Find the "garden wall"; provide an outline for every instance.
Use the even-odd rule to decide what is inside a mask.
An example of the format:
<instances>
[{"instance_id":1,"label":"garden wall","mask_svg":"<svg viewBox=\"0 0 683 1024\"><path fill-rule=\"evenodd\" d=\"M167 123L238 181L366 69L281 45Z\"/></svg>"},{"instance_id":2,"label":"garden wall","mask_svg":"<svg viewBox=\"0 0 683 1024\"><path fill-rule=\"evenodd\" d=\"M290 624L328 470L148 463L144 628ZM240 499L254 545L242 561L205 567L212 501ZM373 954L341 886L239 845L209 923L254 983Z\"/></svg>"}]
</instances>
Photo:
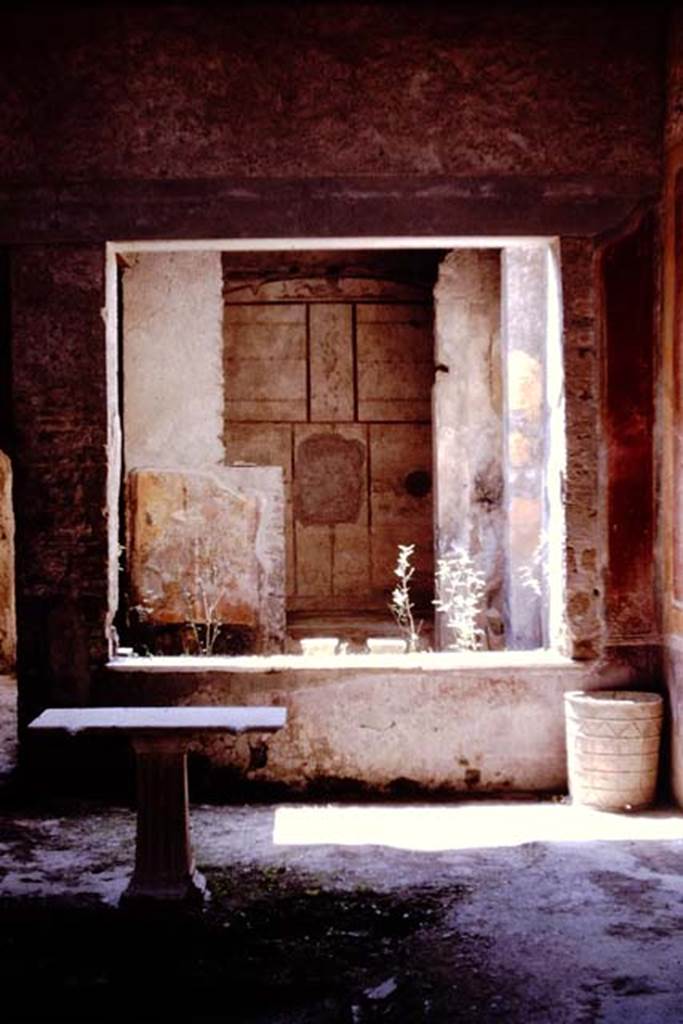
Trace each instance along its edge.
<instances>
[{"instance_id":1,"label":"garden wall","mask_svg":"<svg viewBox=\"0 0 683 1024\"><path fill-rule=\"evenodd\" d=\"M563 694L568 689L656 686L655 666L645 657L622 662L578 663L548 655L517 654L443 655L358 656L322 658L302 656L193 663L187 659L181 668L170 659L123 659L105 672L97 688L97 701L103 704L256 704L285 706L288 714L287 727L274 737L216 737L195 745L195 759L203 760L213 794L224 797L249 788L283 793L390 794L407 796L416 792L476 793L565 790L566 782Z\"/></svg>"}]
</instances>

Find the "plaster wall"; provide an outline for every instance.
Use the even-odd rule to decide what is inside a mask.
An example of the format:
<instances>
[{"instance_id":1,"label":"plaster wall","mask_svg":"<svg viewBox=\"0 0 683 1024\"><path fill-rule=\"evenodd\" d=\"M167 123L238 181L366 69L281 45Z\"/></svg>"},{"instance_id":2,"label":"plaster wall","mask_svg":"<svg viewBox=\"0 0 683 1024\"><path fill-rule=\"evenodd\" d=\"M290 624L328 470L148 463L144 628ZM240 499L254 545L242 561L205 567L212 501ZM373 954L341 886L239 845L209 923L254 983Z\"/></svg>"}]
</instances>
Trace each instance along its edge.
<instances>
[{"instance_id":1,"label":"plaster wall","mask_svg":"<svg viewBox=\"0 0 683 1024\"><path fill-rule=\"evenodd\" d=\"M504 548L502 404L500 337L500 252L496 250L464 250L450 253L440 265L435 295L435 354L436 372L433 393L436 482L435 518L438 554L445 555L454 547L462 548L471 555L486 584L484 629L488 648L504 647L502 606L503 600ZM449 640L444 613L438 613L437 626L440 646L446 647Z\"/></svg>"},{"instance_id":2,"label":"plaster wall","mask_svg":"<svg viewBox=\"0 0 683 1024\"><path fill-rule=\"evenodd\" d=\"M430 290L381 279L364 278L361 253L356 277L353 265L345 265L343 272L273 281L273 273L234 286L226 279L224 321L225 353L225 445L228 460L282 466L287 492L287 607L293 611L385 611L393 585L398 543L415 544L413 596L430 613L433 588L431 397L434 350ZM411 473L425 480L422 493L410 493ZM317 256L333 264L339 264L330 253Z\"/></svg>"},{"instance_id":3,"label":"plaster wall","mask_svg":"<svg viewBox=\"0 0 683 1024\"><path fill-rule=\"evenodd\" d=\"M125 468L194 468L219 464L223 461L222 275L220 254L208 252L135 254L127 258L123 276L123 428Z\"/></svg>"},{"instance_id":4,"label":"plaster wall","mask_svg":"<svg viewBox=\"0 0 683 1024\"><path fill-rule=\"evenodd\" d=\"M284 639L284 556L282 483L279 469L233 468L224 466L223 283L221 253L205 252L138 253L126 257L123 278L123 417L124 463L127 474L127 498L133 509L128 526L131 602L155 623L185 623L189 610L179 582L192 574L193 545L204 544L204 560L220 563L229 577L238 564L244 572L243 584L233 581L221 603L220 618L230 626L248 626L257 650L280 646ZM253 520L252 540L239 544L230 532L245 528L240 509L249 501ZM279 377L272 362L267 361L258 369L265 380ZM167 537L159 551L158 521L167 522ZM196 518L204 518L200 538L196 537ZM227 511L231 504L237 509L231 519ZM205 621L196 610L190 618ZM244 384L229 378L244 393Z\"/></svg>"},{"instance_id":5,"label":"plaster wall","mask_svg":"<svg viewBox=\"0 0 683 1024\"><path fill-rule=\"evenodd\" d=\"M221 737L197 744L194 750L211 759L217 794L250 783L279 787L281 792L357 793L369 791L407 795L422 790L480 793L502 791L564 791L566 780L563 692L574 689L631 686L644 680L652 669L645 661L617 664L572 662L550 657L529 661L528 656L479 655L478 659L439 655L398 656L381 664L372 656L329 659L283 657L267 664L237 659L233 664L181 671L159 665L151 672L145 664L130 668L122 662L105 673L97 692L101 704L273 704L287 707L287 727L275 737Z\"/></svg>"},{"instance_id":6,"label":"plaster wall","mask_svg":"<svg viewBox=\"0 0 683 1024\"><path fill-rule=\"evenodd\" d=\"M531 649L544 646L549 638L543 615L550 599L546 587L546 566L549 556L547 542L544 557L541 550L546 536L546 472L550 456L547 433L548 395L546 364L548 340L548 252L544 246L533 249L505 249L502 254L502 348L504 424L503 444L505 553L506 557L505 596L506 637L508 649ZM555 579L553 586L561 586L561 581Z\"/></svg>"}]
</instances>

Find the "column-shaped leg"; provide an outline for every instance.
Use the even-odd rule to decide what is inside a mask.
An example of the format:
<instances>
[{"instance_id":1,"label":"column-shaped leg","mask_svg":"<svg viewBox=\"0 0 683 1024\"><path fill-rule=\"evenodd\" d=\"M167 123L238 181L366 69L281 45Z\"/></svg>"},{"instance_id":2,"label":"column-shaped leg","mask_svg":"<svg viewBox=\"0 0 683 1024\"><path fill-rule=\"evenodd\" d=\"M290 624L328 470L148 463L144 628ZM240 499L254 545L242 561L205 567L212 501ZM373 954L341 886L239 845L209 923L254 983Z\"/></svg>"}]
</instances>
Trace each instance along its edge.
<instances>
[{"instance_id":1,"label":"column-shaped leg","mask_svg":"<svg viewBox=\"0 0 683 1024\"><path fill-rule=\"evenodd\" d=\"M201 902L205 889L204 878L196 871L190 837L187 778L187 739L177 736L133 736L132 741L136 756L137 790L137 826L135 868L131 881L121 900L127 905L139 902Z\"/></svg>"}]
</instances>

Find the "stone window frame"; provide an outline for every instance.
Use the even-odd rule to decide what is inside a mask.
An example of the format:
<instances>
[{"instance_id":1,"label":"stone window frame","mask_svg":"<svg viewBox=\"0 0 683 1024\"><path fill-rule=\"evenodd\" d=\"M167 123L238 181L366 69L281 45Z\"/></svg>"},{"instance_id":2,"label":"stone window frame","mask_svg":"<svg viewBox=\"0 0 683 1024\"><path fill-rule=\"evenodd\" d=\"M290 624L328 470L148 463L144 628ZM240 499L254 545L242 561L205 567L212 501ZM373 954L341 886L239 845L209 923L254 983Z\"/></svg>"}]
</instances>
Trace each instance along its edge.
<instances>
[{"instance_id":1,"label":"stone window frame","mask_svg":"<svg viewBox=\"0 0 683 1024\"><path fill-rule=\"evenodd\" d=\"M121 443L118 385L118 302L117 261L125 252L184 251L230 251L239 252L332 249L499 249L534 246L546 247L555 265L558 285L558 317L561 321L559 337L564 375L566 412L563 433L566 445L566 466L562 471L564 528L559 553L552 566L562 579L554 582L553 624L549 648L558 655L581 659L599 658L605 643L604 630L601 540L605 524L598 500L600 426L598 404L586 402L586 392L598 397L600 386L597 318L594 274L596 251L593 239L538 236L432 236L322 237L120 241L106 243L106 325L108 408L108 600L108 627L112 623L118 604L118 498L120 487Z\"/></svg>"}]
</instances>

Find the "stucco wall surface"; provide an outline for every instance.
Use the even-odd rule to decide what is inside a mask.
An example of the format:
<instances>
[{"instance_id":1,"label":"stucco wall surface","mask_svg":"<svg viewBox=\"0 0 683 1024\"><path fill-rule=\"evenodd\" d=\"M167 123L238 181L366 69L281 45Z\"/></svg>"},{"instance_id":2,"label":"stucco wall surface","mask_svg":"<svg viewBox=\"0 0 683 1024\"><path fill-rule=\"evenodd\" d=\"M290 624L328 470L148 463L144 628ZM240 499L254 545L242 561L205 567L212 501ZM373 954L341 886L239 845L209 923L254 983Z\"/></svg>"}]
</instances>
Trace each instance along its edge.
<instances>
[{"instance_id":1,"label":"stucco wall surface","mask_svg":"<svg viewBox=\"0 0 683 1024\"><path fill-rule=\"evenodd\" d=\"M422 303L402 301L411 286L389 280L374 281L353 276L353 266L340 276L335 272L314 277L267 280L278 272L271 270L234 291L227 279L224 324L225 348L225 443L227 460L282 465L287 493L287 581L289 610L380 608L385 611L394 580L398 543L416 544L414 593L429 610L433 587L431 475L424 494L411 494L405 483L411 473L431 473L430 393L433 376L433 348L429 294Z\"/></svg>"},{"instance_id":2,"label":"stucco wall surface","mask_svg":"<svg viewBox=\"0 0 683 1024\"><path fill-rule=\"evenodd\" d=\"M501 288L500 275L501 254L498 250L461 250L449 253L440 266L438 282L435 289L435 370L433 395L436 484L436 545L440 556L446 555L455 545L471 553L477 570L483 574L486 585L484 604L487 617L479 624L486 632L485 646L494 649L504 647L503 604L504 553L502 403L500 361ZM444 649L451 640L444 613L437 614L438 635Z\"/></svg>"},{"instance_id":3,"label":"stucco wall surface","mask_svg":"<svg viewBox=\"0 0 683 1024\"><path fill-rule=\"evenodd\" d=\"M490 5L397 5L326 3L300 5L238 2L230 5L86 8L64 6L10 12L0 59L5 100L0 113L0 138L13 140L4 148L3 178L24 180L291 175L370 174L560 174L649 175L657 172L659 84L659 16L645 7L592 7L589 26L581 8Z\"/></svg>"},{"instance_id":4,"label":"stucco wall surface","mask_svg":"<svg viewBox=\"0 0 683 1024\"><path fill-rule=\"evenodd\" d=\"M98 688L98 698L101 704L226 704L283 705L289 714L286 728L275 737L214 738L196 747L218 767L230 767L236 780L279 784L294 792L329 785L400 793L410 786L466 792L563 790L566 783L563 694L567 690L644 686L644 668L624 661L620 665L556 663L487 666L486 662L459 669L443 667L443 656L402 656L390 667L371 667L372 658L349 658L345 667L305 667L306 658L290 658L291 668L249 668L250 659L242 659L242 669L204 671L197 663L190 672L148 671L145 665L126 670L125 664L107 671Z\"/></svg>"},{"instance_id":5,"label":"stucco wall surface","mask_svg":"<svg viewBox=\"0 0 683 1024\"><path fill-rule=\"evenodd\" d=\"M658 189L664 84L664 14L658 5L566 5L443 4L239 3L192 8L179 5L30 6L6 13L0 48L0 142L4 156L0 177L0 237L16 240L169 237L321 233L396 233L409 221L411 233L556 232L601 230Z\"/></svg>"},{"instance_id":6,"label":"stucco wall surface","mask_svg":"<svg viewBox=\"0 0 683 1024\"><path fill-rule=\"evenodd\" d=\"M127 471L141 467L174 468L220 464L223 460L222 428L223 406L222 367L222 274L220 254L207 252L141 253L130 257L123 273L123 378L124 382L123 413L124 458Z\"/></svg>"}]
</instances>

